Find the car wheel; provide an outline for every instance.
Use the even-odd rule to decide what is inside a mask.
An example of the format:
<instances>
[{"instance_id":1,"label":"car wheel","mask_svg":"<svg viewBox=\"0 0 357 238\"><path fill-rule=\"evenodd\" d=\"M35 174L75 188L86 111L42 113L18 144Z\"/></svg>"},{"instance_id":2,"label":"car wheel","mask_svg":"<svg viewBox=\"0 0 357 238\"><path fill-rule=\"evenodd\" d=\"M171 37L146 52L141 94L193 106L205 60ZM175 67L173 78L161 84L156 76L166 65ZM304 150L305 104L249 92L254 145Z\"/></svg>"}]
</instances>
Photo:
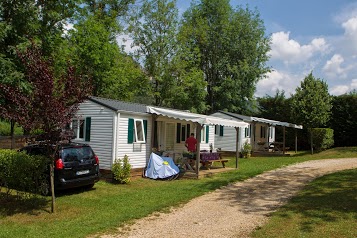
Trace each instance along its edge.
<instances>
[{"instance_id":1,"label":"car wheel","mask_svg":"<svg viewBox=\"0 0 357 238\"><path fill-rule=\"evenodd\" d=\"M39 190L40 194L44 196L48 196L50 194L51 188L50 190L50 185L48 180L45 180L41 181L39 188Z\"/></svg>"},{"instance_id":2,"label":"car wheel","mask_svg":"<svg viewBox=\"0 0 357 238\"><path fill-rule=\"evenodd\" d=\"M85 188L89 190L93 188L94 184L88 184L90 185L86 185Z\"/></svg>"}]
</instances>

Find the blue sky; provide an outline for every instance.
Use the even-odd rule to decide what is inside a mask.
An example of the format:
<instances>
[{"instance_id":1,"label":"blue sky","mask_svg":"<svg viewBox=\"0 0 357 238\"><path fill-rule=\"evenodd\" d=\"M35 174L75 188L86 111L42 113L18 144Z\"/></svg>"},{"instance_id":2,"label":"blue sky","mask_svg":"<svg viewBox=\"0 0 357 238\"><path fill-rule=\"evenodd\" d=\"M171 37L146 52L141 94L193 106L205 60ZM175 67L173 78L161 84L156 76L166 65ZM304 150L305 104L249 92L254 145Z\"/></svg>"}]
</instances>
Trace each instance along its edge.
<instances>
[{"instance_id":1,"label":"blue sky","mask_svg":"<svg viewBox=\"0 0 357 238\"><path fill-rule=\"evenodd\" d=\"M257 84L256 96L274 95L277 89L285 91L285 95L289 97L300 84L304 77L312 71L314 76L328 83L330 95L341 95L357 88L357 0L242 0L231 0L231 6L247 5L252 9L257 8L265 24L267 35L271 37L271 45L270 58L268 65L272 67L273 71ZM180 13L190 6L190 0L176 0Z\"/></svg>"}]
</instances>

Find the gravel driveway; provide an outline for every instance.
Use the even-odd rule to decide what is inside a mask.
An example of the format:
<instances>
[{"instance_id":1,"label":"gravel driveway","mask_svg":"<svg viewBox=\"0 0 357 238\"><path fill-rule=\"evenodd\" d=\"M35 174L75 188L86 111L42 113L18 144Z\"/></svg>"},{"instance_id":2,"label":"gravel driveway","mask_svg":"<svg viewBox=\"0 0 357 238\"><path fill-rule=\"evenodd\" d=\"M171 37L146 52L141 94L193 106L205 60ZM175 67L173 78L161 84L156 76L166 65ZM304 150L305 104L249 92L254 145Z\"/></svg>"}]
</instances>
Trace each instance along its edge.
<instances>
[{"instance_id":1,"label":"gravel driveway","mask_svg":"<svg viewBox=\"0 0 357 238\"><path fill-rule=\"evenodd\" d=\"M137 220L134 224L119 228L116 235L105 235L101 238L126 237L146 237L150 238L157 237L198 237L202 238L207 237L248 237L251 232L258 227L263 225L268 219L268 215L284 204L310 181L325 174L353 168L357 168L357 158L349 159L332 159L309 161L266 172L260 175L250 179L232 184L194 199L181 207L173 209L170 213L159 213Z\"/></svg>"}]
</instances>

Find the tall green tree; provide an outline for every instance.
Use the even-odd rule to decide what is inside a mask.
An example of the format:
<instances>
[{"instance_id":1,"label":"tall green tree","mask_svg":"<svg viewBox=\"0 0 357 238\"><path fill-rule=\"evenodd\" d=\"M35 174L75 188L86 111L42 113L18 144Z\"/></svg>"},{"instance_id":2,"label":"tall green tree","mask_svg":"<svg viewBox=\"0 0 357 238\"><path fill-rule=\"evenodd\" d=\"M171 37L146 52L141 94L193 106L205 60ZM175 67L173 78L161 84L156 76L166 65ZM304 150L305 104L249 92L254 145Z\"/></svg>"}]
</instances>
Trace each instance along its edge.
<instances>
[{"instance_id":1,"label":"tall green tree","mask_svg":"<svg viewBox=\"0 0 357 238\"><path fill-rule=\"evenodd\" d=\"M291 98L286 98L284 91L277 90L274 96L265 95L265 97L257 98L259 112L255 115L264 118L285 122L290 122L295 120L290 118L292 118L291 107ZM278 125L275 129L275 135L276 141L283 141L284 133L285 129L285 139L287 146L294 147L295 145L295 139L298 135L302 147L305 143L308 148L308 144L303 142L307 140L305 131L299 130L292 128L284 128Z\"/></svg>"},{"instance_id":2,"label":"tall green tree","mask_svg":"<svg viewBox=\"0 0 357 238\"><path fill-rule=\"evenodd\" d=\"M42 54L47 57L52 56L63 40L62 36L64 27L73 17L78 5L79 0L49 0L45 1L27 0L4 0L0 2L0 24L1 28L0 33L0 40L2 43L0 47L0 52L8 58L15 59L16 57L16 48L23 46L27 46L31 45L31 41L36 41L41 47Z\"/></svg>"},{"instance_id":3,"label":"tall green tree","mask_svg":"<svg viewBox=\"0 0 357 238\"><path fill-rule=\"evenodd\" d=\"M334 140L336 146L357 146L357 138L356 134L357 128L357 92L355 91L348 94L338 96L334 96L332 102L333 106L331 119L329 125L334 131Z\"/></svg>"},{"instance_id":4,"label":"tall green tree","mask_svg":"<svg viewBox=\"0 0 357 238\"><path fill-rule=\"evenodd\" d=\"M272 96L266 95L265 97L257 98L259 112L258 116L269 119L281 121L291 121L290 118L290 100L286 98L285 93L285 91L281 91L277 90L274 96Z\"/></svg>"},{"instance_id":5,"label":"tall green tree","mask_svg":"<svg viewBox=\"0 0 357 238\"><path fill-rule=\"evenodd\" d=\"M134 13L130 20L130 25L129 30L130 34L133 39L133 45L137 47L135 54L137 60L142 62L146 72L150 78L152 82L154 102L155 105L162 105L162 92L164 89L164 80L167 84L171 83L166 81L172 78L165 78L167 70L172 60L172 56L176 53L176 33L178 21L178 14L175 1L163 0L145 0L139 8Z\"/></svg>"},{"instance_id":6,"label":"tall green tree","mask_svg":"<svg viewBox=\"0 0 357 238\"><path fill-rule=\"evenodd\" d=\"M331 97L328 92L328 87L327 83L320 79L313 76L312 72L301 81L301 86L296 88L295 93L292 98L292 112L295 117L296 122L303 124L304 127L308 128L310 132L310 136L311 152L313 154L312 128L318 127L322 127L326 126L330 119L332 106Z\"/></svg>"},{"instance_id":7,"label":"tall green tree","mask_svg":"<svg viewBox=\"0 0 357 238\"><path fill-rule=\"evenodd\" d=\"M75 13L76 0L51 0L47 1L25 0L2 0L0 3L0 82L3 86L1 93L6 94L5 89L16 88L21 92L27 93L31 85L24 76L24 68L17 56L18 51L23 51L34 42L39 46L43 56L47 58L53 57L64 39L62 38L63 28L67 21ZM20 100L6 100L11 98L7 96L4 100L0 100L0 106L9 109L6 117L4 114L1 116L10 120L13 132L14 122L23 118ZM11 110L14 113L9 113Z\"/></svg>"},{"instance_id":8,"label":"tall green tree","mask_svg":"<svg viewBox=\"0 0 357 238\"><path fill-rule=\"evenodd\" d=\"M185 51L181 47L178 41L178 11L176 5L176 1L164 0L145 0L140 7L132 17L129 30L134 41L133 45L137 47L135 54L139 62L143 64L145 71L151 80L152 86L153 104L161 106L175 107L181 109L189 109L193 111L201 111L206 107L202 101L205 95L204 91L205 85L201 71L197 68L192 68L190 62L186 62L182 57Z\"/></svg>"},{"instance_id":9,"label":"tall green tree","mask_svg":"<svg viewBox=\"0 0 357 238\"><path fill-rule=\"evenodd\" d=\"M210 108L211 112L222 109L226 109L233 112L243 113L249 110L250 103L246 101L252 101L258 80L262 78L270 70L266 65L268 58L267 53L270 48L269 44L270 40L265 34L265 27L257 11L253 11L239 7L235 11L230 5L229 0L216 1L214 0L203 0L194 2L188 10L183 15L182 27L180 28L181 34L185 36L182 41L190 48L192 52L196 52L195 60L197 67L203 71L205 79L207 83L207 96L206 101Z\"/></svg>"},{"instance_id":10,"label":"tall green tree","mask_svg":"<svg viewBox=\"0 0 357 238\"><path fill-rule=\"evenodd\" d=\"M80 14L74 27L74 30L70 31L68 35L69 42L68 47L63 49L64 55L70 55L73 62L85 74L92 79L94 88L93 95L110 98L128 101L136 100L141 95L145 95L148 87L148 80L145 76L139 64L138 64L119 47L116 41L117 34L122 33L122 27L118 19L126 14L130 3L135 1L124 0L120 1L108 0L94 0L96 1L83 0L83 5L80 10Z\"/></svg>"}]
</instances>

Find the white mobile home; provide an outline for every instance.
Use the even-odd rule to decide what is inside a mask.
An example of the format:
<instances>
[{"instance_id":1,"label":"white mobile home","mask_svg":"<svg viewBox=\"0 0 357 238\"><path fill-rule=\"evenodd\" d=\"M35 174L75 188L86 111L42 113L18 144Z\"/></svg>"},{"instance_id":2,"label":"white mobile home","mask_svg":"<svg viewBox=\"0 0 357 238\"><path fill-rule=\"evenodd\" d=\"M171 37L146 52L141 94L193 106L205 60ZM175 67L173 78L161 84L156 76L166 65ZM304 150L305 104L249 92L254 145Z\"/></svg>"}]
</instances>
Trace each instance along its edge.
<instances>
[{"instance_id":1,"label":"white mobile home","mask_svg":"<svg viewBox=\"0 0 357 238\"><path fill-rule=\"evenodd\" d=\"M147 109L145 105L131 103L114 100L95 97L91 98L80 104L77 114L78 119L74 119L72 123L80 125L75 132L77 138L73 141L89 143L100 158L100 169L110 170L113 163L116 158L122 158L127 154L133 168L143 168L146 164L145 158L148 158L151 150L150 140L151 130L151 115L147 113Z\"/></svg>"},{"instance_id":2,"label":"white mobile home","mask_svg":"<svg viewBox=\"0 0 357 238\"><path fill-rule=\"evenodd\" d=\"M239 114L222 111L220 111L211 115L213 116L226 119L235 120L246 124L240 128L238 142L238 147L240 151L244 143L247 142L252 145L252 150L256 152L259 151L268 151L271 149L285 153L285 127L291 127L297 129L302 129L302 126L284 122L255 117L241 115ZM215 134L215 146L219 147L224 151L235 151L236 146L236 142L233 138L235 131L230 128L222 127L218 133L218 126ZM282 142L277 142L275 139L275 132L276 126L280 126L284 127L284 138Z\"/></svg>"},{"instance_id":3,"label":"white mobile home","mask_svg":"<svg viewBox=\"0 0 357 238\"><path fill-rule=\"evenodd\" d=\"M195 133L197 139L200 143L198 145L198 150L209 150L211 144L214 148L214 125L223 125L229 127L237 127L242 126L242 123L232 120L228 120L179 110L163 108L145 105L95 97L91 97L80 105L77 116L72 122L72 128L74 128L76 137L74 141L87 143L91 145L99 157L101 169L110 170L115 159L122 158L126 155L128 156L133 169L141 169L145 167L153 148L163 151L174 152L185 152L185 141L191 132Z\"/></svg>"}]
</instances>

